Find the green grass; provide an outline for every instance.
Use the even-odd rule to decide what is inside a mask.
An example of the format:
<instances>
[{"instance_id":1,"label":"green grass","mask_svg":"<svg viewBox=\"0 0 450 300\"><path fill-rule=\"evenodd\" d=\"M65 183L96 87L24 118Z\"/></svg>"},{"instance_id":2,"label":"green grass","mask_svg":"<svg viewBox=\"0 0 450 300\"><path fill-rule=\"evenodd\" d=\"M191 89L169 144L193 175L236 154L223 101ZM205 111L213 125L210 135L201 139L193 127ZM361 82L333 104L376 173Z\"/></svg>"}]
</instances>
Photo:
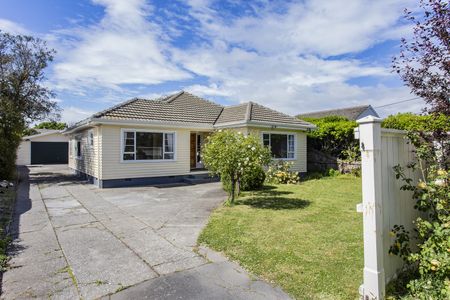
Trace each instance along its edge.
<instances>
[{"instance_id":1,"label":"green grass","mask_svg":"<svg viewBox=\"0 0 450 300\"><path fill-rule=\"evenodd\" d=\"M204 244L218 251L222 251L230 258L238 262L252 273L280 286L292 296L298 299L358 299L358 286L362 283L363 259L362 215L356 212L356 204L361 202L361 179L350 176L340 176L306 181L298 185L288 185L268 186L260 191L244 193L234 206L219 208L213 213L207 226L199 237L199 243Z\"/></svg>"}]
</instances>

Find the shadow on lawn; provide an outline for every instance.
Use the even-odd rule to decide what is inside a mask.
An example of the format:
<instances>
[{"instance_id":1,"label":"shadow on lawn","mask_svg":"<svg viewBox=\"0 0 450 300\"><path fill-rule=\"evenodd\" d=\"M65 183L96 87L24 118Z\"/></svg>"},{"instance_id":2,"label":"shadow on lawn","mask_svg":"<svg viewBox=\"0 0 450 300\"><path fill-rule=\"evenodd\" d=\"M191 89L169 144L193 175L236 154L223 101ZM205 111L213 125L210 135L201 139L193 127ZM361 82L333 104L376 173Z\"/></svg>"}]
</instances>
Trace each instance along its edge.
<instances>
[{"instance_id":1,"label":"shadow on lawn","mask_svg":"<svg viewBox=\"0 0 450 300\"><path fill-rule=\"evenodd\" d=\"M248 205L255 208L268 209L278 210L287 209L299 209L304 208L310 205L310 201L298 198L291 198L283 196L291 194L293 193L289 191L282 191L276 190L276 188L272 186L265 186L262 190L251 192L246 198L240 199L236 201L236 205Z\"/></svg>"}]
</instances>

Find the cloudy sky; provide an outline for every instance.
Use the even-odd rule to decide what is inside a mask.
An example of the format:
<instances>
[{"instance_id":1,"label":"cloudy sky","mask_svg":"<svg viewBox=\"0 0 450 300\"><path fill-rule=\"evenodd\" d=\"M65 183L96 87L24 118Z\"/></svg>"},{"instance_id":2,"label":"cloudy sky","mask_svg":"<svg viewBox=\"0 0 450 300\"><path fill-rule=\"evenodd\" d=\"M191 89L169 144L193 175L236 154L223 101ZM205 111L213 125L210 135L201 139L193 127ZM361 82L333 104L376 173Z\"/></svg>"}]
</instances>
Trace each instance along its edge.
<instances>
[{"instance_id":1,"label":"cloudy sky","mask_svg":"<svg viewBox=\"0 0 450 300\"><path fill-rule=\"evenodd\" d=\"M64 121L73 122L105 108L134 97L152 98L182 90L225 104L234 104L251 100L292 115L312 111L365 104L377 107L414 97L390 68L391 59L399 50L399 38L411 36L411 27L402 18L404 8L417 9L417 0L332 0L276 1L260 0L250 1L228 0L148 1L142 0L87 0L71 1L49 0L0 0L0 29L13 33L31 34L46 40L51 48L58 50L55 60L47 71L47 85L53 89L62 108ZM379 108L382 116L401 111L419 111L424 103L419 99Z\"/></svg>"}]
</instances>

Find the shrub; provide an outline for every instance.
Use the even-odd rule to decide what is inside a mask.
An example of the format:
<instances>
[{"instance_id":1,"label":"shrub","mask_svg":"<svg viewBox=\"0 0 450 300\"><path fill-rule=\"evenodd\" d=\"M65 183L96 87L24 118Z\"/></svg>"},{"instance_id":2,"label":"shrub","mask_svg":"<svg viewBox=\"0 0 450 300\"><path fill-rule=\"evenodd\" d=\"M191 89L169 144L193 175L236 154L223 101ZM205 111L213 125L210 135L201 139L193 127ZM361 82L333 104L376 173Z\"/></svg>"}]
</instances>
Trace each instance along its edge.
<instances>
[{"instance_id":1,"label":"shrub","mask_svg":"<svg viewBox=\"0 0 450 300\"><path fill-rule=\"evenodd\" d=\"M237 186L242 180L244 176L248 176L258 169L270 162L270 150L262 145L259 137L255 135L244 135L232 130L219 130L207 138L207 141L202 150L202 156L204 164L212 174L219 175L224 183L224 188L229 194L229 203L233 204L236 194L236 186L239 194L239 187Z\"/></svg>"},{"instance_id":2,"label":"shrub","mask_svg":"<svg viewBox=\"0 0 450 300\"><path fill-rule=\"evenodd\" d=\"M298 173L290 170L293 164L293 163L285 161L280 160L272 163L269 167L266 173L266 180L268 183L279 184L295 184L299 182L300 178Z\"/></svg>"},{"instance_id":3,"label":"shrub","mask_svg":"<svg viewBox=\"0 0 450 300\"><path fill-rule=\"evenodd\" d=\"M239 189L242 191L247 191L261 189L263 186L266 176L264 171L262 167L260 168L256 168L244 174L241 178L239 183ZM228 175L221 176L221 180L224 190L229 193L231 192L231 181Z\"/></svg>"},{"instance_id":4,"label":"shrub","mask_svg":"<svg viewBox=\"0 0 450 300\"><path fill-rule=\"evenodd\" d=\"M401 130L423 130L426 126L427 122L430 120L430 116L426 115L418 115L411 113L399 113L394 115L390 115L382 121L382 128L387 128Z\"/></svg>"},{"instance_id":5,"label":"shrub","mask_svg":"<svg viewBox=\"0 0 450 300\"><path fill-rule=\"evenodd\" d=\"M308 145L313 148L339 158L343 159L347 159L347 152L344 151L358 146L358 142L354 137L354 130L357 126L356 121L351 121L346 118L338 116L329 116L322 118L303 118L304 120L317 125L317 129L308 133ZM358 160L359 156L354 158ZM356 155L360 155L358 151Z\"/></svg>"},{"instance_id":6,"label":"shrub","mask_svg":"<svg viewBox=\"0 0 450 300\"><path fill-rule=\"evenodd\" d=\"M331 177L336 177L340 175L341 175L340 171L335 169L330 168L327 172L327 175Z\"/></svg>"},{"instance_id":7,"label":"shrub","mask_svg":"<svg viewBox=\"0 0 450 300\"><path fill-rule=\"evenodd\" d=\"M244 191L254 190L261 189L263 186L266 176L265 172L264 172L263 168L259 167L261 168L256 168L247 173L245 173L243 177L241 179L240 185L240 189Z\"/></svg>"}]
</instances>

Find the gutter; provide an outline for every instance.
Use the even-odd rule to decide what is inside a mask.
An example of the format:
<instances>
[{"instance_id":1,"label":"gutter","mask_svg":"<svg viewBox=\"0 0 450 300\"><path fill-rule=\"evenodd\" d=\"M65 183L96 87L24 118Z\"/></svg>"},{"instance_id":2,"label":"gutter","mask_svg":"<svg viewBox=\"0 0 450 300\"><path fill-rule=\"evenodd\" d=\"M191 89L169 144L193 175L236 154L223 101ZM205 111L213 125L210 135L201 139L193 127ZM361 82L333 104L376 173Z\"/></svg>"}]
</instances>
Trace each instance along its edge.
<instances>
[{"instance_id":1,"label":"gutter","mask_svg":"<svg viewBox=\"0 0 450 300\"><path fill-rule=\"evenodd\" d=\"M305 130L306 131L315 129L318 127L312 124L308 125L300 125L274 122L256 121L252 120L254 121L250 121L242 122L244 121L232 122L225 123L218 125L214 125L214 128L229 128L245 126L260 127L266 128L271 126L272 130L276 128L283 129Z\"/></svg>"},{"instance_id":2,"label":"gutter","mask_svg":"<svg viewBox=\"0 0 450 300\"><path fill-rule=\"evenodd\" d=\"M69 134L77 131L95 126L100 124L107 125L119 125L126 126L147 125L151 125L159 127L172 128L190 128L199 129L212 130L215 128L209 124L200 123L178 122L163 121L153 120L116 120L97 118L90 118L85 121L85 123L76 127L64 131L63 134Z\"/></svg>"}]
</instances>

